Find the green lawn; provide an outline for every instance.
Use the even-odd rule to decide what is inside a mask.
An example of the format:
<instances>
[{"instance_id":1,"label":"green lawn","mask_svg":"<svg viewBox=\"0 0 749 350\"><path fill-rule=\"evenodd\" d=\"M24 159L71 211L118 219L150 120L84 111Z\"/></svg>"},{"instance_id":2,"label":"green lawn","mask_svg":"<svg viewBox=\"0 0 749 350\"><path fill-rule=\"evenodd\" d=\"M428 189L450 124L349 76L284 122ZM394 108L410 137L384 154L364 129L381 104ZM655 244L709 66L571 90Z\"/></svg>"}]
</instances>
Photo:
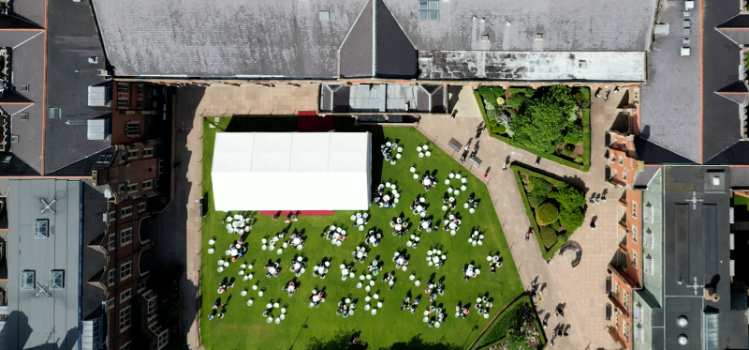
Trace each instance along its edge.
<instances>
[{"instance_id":1,"label":"green lawn","mask_svg":"<svg viewBox=\"0 0 749 350\"><path fill-rule=\"evenodd\" d=\"M245 257L218 274L216 263L225 247L239 236L227 234L220 220L227 214L215 211L211 200L211 178L210 173L215 132L227 128L232 131L264 131L293 129L292 122L273 122L266 118L255 119L246 116L243 120L224 118L212 129L206 121L204 131L203 187L209 202L208 214L203 220L203 246L207 248L210 237L216 237L217 254L210 255L203 249L201 277L201 340L206 349L270 349L341 348L351 334L357 334L369 349L457 349L469 345L490 320L480 317L473 307L467 319L454 318L457 302L474 304L478 296L488 292L493 301L492 316L523 291L519 276L484 183L472 175L468 175L467 191L457 196L459 213L463 216L463 225L455 237L442 230L428 234L414 230L402 238L392 236L388 222L402 212L413 222L418 220L407 207L424 190L407 170L415 163L419 172L436 171L440 185L426 193L427 203L432 204L427 213L439 220L443 215L441 199L447 188L443 181L451 171L469 174L458 163L431 143L432 157L418 158L415 148L429 140L413 128L371 128L375 150L373 180L375 184L386 181L397 183L402 199L395 209L372 207L368 228L381 228L384 232L382 243L372 249L365 264L357 264L357 277L376 256L385 261L383 272L392 271L395 266L390 260L396 250L406 249L411 257L408 272L396 271L397 280L392 291L378 279L372 293L379 290L384 307L375 315L364 311L366 291L356 288L357 279L342 281L338 266L343 260L350 261L352 251L363 239L364 233L349 227L349 238L339 248L319 236L323 228L334 223L350 226L351 212L336 212L335 216L302 217L290 227L305 231L307 240L301 254L309 259L307 271L298 280L301 286L292 298L280 289L295 276L288 269L288 261L300 251L288 249L281 255L260 249L262 238L276 233L287 227L281 220L274 222L270 217L256 216L255 227L247 239L249 251ZM429 328L422 320L422 312L430 305L424 292L425 283L431 278L439 279L445 276L445 295L437 297L436 304L446 309L448 316L441 328ZM384 137L400 140L404 150L403 157L396 165L384 164L378 148ZM268 324L262 314L271 299L287 306L287 317L280 325ZM446 266L437 270L426 263L427 250L438 246L447 254ZM359 301L355 314L346 318L336 315L337 304L344 296ZM325 257L333 258L327 279L313 278L311 267ZM262 267L269 259L282 259L283 270L278 278L266 278ZM422 296L421 303L415 315L400 310L403 299L409 292L414 296ZM211 306L220 295L223 304L230 297L225 318L209 320L205 317L212 312ZM327 290L327 301L316 308L308 308L308 299L313 288ZM465 282L461 272L464 266L473 261L482 270L478 278ZM254 263L253 280L243 282L238 274L239 262ZM483 246L472 247L467 240L473 226L485 233ZM470 214L461 207L471 192L482 202L474 214ZM504 264L495 274L491 274L486 259L487 255L499 253ZM236 287L221 295L217 293L218 284L225 277L238 279ZM412 232L422 237L418 249L407 248L405 243ZM239 292L255 283L265 290L263 298L251 289L245 298ZM354 127L346 120L337 120L337 130L350 130ZM423 284L418 288L407 278L413 271ZM248 298L254 298L254 306L245 305Z\"/></svg>"}]
</instances>

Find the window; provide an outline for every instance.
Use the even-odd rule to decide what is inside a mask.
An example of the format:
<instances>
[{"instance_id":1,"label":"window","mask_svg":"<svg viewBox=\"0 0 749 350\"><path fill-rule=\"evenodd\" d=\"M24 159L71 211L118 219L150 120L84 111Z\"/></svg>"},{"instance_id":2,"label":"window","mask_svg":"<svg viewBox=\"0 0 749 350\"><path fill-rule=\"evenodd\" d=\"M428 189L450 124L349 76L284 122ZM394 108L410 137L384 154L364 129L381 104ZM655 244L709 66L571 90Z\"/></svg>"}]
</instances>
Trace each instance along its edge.
<instances>
[{"instance_id":1,"label":"window","mask_svg":"<svg viewBox=\"0 0 749 350\"><path fill-rule=\"evenodd\" d=\"M132 205L127 207L121 209L121 217L126 217L132 215L133 211Z\"/></svg>"},{"instance_id":2,"label":"window","mask_svg":"<svg viewBox=\"0 0 749 350\"><path fill-rule=\"evenodd\" d=\"M637 226L633 225L632 226L632 231L631 229L632 235L632 240L633 242L637 242L638 240L638 235Z\"/></svg>"},{"instance_id":3,"label":"window","mask_svg":"<svg viewBox=\"0 0 749 350\"><path fill-rule=\"evenodd\" d=\"M132 294L132 289L128 289L120 293L120 300L119 302L121 303L131 298Z\"/></svg>"},{"instance_id":4,"label":"window","mask_svg":"<svg viewBox=\"0 0 749 350\"><path fill-rule=\"evenodd\" d=\"M97 162L97 163L104 164L109 164L114 156L110 153L106 154L101 154L98 159Z\"/></svg>"},{"instance_id":5,"label":"window","mask_svg":"<svg viewBox=\"0 0 749 350\"><path fill-rule=\"evenodd\" d=\"M644 259L643 269L645 273L649 275L653 275L654 271L654 261L650 255L646 255Z\"/></svg>"},{"instance_id":6,"label":"window","mask_svg":"<svg viewBox=\"0 0 749 350\"><path fill-rule=\"evenodd\" d=\"M45 219L37 219L35 223L35 238L48 238L49 234L49 220Z\"/></svg>"},{"instance_id":7,"label":"window","mask_svg":"<svg viewBox=\"0 0 749 350\"><path fill-rule=\"evenodd\" d=\"M116 245L115 246L116 239L116 235L114 234L110 234L108 238L108 250L112 250L115 249Z\"/></svg>"},{"instance_id":8,"label":"window","mask_svg":"<svg viewBox=\"0 0 749 350\"><path fill-rule=\"evenodd\" d=\"M36 285L35 280L35 271L33 270L25 270L22 272L21 281L21 289L24 290L34 290Z\"/></svg>"},{"instance_id":9,"label":"window","mask_svg":"<svg viewBox=\"0 0 749 350\"><path fill-rule=\"evenodd\" d=\"M61 109L59 108L50 107L48 110L48 118L51 119L60 119L61 113Z\"/></svg>"},{"instance_id":10,"label":"window","mask_svg":"<svg viewBox=\"0 0 749 350\"><path fill-rule=\"evenodd\" d=\"M131 138L136 138L140 137L140 122L138 121L130 121L132 122L127 122L125 126L125 133L126 137Z\"/></svg>"},{"instance_id":11,"label":"window","mask_svg":"<svg viewBox=\"0 0 749 350\"><path fill-rule=\"evenodd\" d=\"M618 330L619 326L620 322L619 323L620 319L620 318L618 310L615 313L615 326Z\"/></svg>"},{"instance_id":12,"label":"window","mask_svg":"<svg viewBox=\"0 0 749 350\"><path fill-rule=\"evenodd\" d=\"M120 350L131 350L131 344L129 341L128 343L124 345L121 348L120 346Z\"/></svg>"},{"instance_id":13,"label":"window","mask_svg":"<svg viewBox=\"0 0 749 350\"><path fill-rule=\"evenodd\" d=\"M119 327L120 331L123 331L130 327L131 323L131 307L129 306L119 311Z\"/></svg>"},{"instance_id":14,"label":"window","mask_svg":"<svg viewBox=\"0 0 749 350\"><path fill-rule=\"evenodd\" d=\"M132 184L128 184L126 188L128 193L135 192L137 192L139 187L138 183L134 183Z\"/></svg>"},{"instance_id":15,"label":"window","mask_svg":"<svg viewBox=\"0 0 749 350\"><path fill-rule=\"evenodd\" d=\"M128 278L132 275L132 262L128 262L121 265L120 266L120 281L124 280Z\"/></svg>"},{"instance_id":16,"label":"window","mask_svg":"<svg viewBox=\"0 0 749 350\"><path fill-rule=\"evenodd\" d=\"M642 322L643 316L643 309L642 304L639 303L639 302L634 305L634 320L637 324L638 323Z\"/></svg>"},{"instance_id":17,"label":"window","mask_svg":"<svg viewBox=\"0 0 749 350\"><path fill-rule=\"evenodd\" d=\"M147 318L151 319L152 317L157 316L156 315L158 308L158 300L157 298L153 298L153 299L148 301L148 303Z\"/></svg>"},{"instance_id":18,"label":"window","mask_svg":"<svg viewBox=\"0 0 749 350\"><path fill-rule=\"evenodd\" d=\"M625 291L623 300L623 304L626 310L627 309L628 311L629 307L629 292Z\"/></svg>"},{"instance_id":19,"label":"window","mask_svg":"<svg viewBox=\"0 0 749 350\"><path fill-rule=\"evenodd\" d=\"M110 269L108 272L108 285L111 286L115 283L115 269Z\"/></svg>"},{"instance_id":20,"label":"window","mask_svg":"<svg viewBox=\"0 0 749 350\"><path fill-rule=\"evenodd\" d=\"M619 283L615 283L615 295L618 297L620 294L620 288Z\"/></svg>"},{"instance_id":21,"label":"window","mask_svg":"<svg viewBox=\"0 0 749 350\"><path fill-rule=\"evenodd\" d=\"M120 234L120 240L121 246L127 245L128 244L132 242L132 236L133 230L132 228L128 228L123 230L122 230Z\"/></svg>"},{"instance_id":22,"label":"window","mask_svg":"<svg viewBox=\"0 0 749 350\"><path fill-rule=\"evenodd\" d=\"M419 1L419 20L439 20L439 0L431 0L429 1Z\"/></svg>"},{"instance_id":23,"label":"window","mask_svg":"<svg viewBox=\"0 0 749 350\"><path fill-rule=\"evenodd\" d=\"M110 211L112 212L108 212L108 221L114 221L116 218L116 212L114 211Z\"/></svg>"},{"instance_id":24,"label":"window","mask_svg":"<svg viewBox=\"0 0 749 350\"><path fill-rule=\"evenodd\" d=\"M146 211L146 202L141 202L137 204L137 208L139 213Z\"/></svg>"},{"instance_id":25,"label":"window","mask_svg":"<svg viewBox=\"0 0 749 350\"><path fill-rule=\"evenodd\" d=\"M319 11L319 20L322 21L327 21L330 19L330 15L329 11Z\"/></svg>"},{"instance_id":26,"label":"window","mask_svg":"<svg viewBox=\"0 0 749 350\"><path fill-rule=\"evenodd\" d=\"M637 255L636 251L633 251L632 254L632 266L636 268L637 268Z\"/></svg>"},{"instance_id":27,"label":"window","mask_svg":"<svg viewBox=\"0 0 749 350\"><path fill-rule=\"evenodd\" d=\"M639 325L638 324L635 328L634 332L635 340L638 343L643 344L644 342L644 328Z\"/></svg>"},{"instance_id":28,"label":"window","mask_svg":"<svg viewBox=\"0 0 749 350\"><path fill-rule=\"evenodd\" d=\"M637 202L632 201L632 217L637 218Z\"/></svg>"},{"instance_id":29,"label":"window","mask_svg":"<svg viewBox=\"0 0 749 350\"><path fill-rule=\"evenodd\" d=\"M154 152L154 149L152 148L148 148L143 150L143 156L146 157L153 156Z\"/></svg>"},{"instance_id":30,"label":"window","mask_svg":"<svg viewBox=\"0 0 749 350\"><path fill-rule=\"evenodd\" d=\"M621 145L621 149L625 151L627 150L627 142L625 141L623 141Z\"/></svg>"},{"instance_id":31,"label":"window","mask_svg":"<svg viewBox=\"0 0 749 350\"><path fill-rule=\"evenodd\" d=\"M50 276L50 288L53 289L63 289L64 287L64 270L52 270Z\"/></svg>"},{"instance_id":32,"label":"window","mask_svg":"<svg viewBox=\"0 0 749 350\"><path fill-rule=\"evenodd\" d=\"M136 287L136 291L139 293L143 291L146 287L146 280L144 279L139 279L137 282Z\"/></svg>"},{"instance_id":33,"label":"window","mask_svg":"<svg viewBox=\"0 0 749 350\"><path fill-rule=\"evenodd\" d=\"M143 181L142 186L143 184L143 189L146 190L151 189L153 186L153 180L145 180L147 181Z\"/></svg>"},{"instance_id":34,"label":"window","mask_svg":"<svg viewBox=\"0 0 749 350\"><path fill-rule=\"evenodd\" d=\"M165 331L158 335L158 349L161 349L167 345L169 341L169 332L170 331L166 330Z\"/></svg>"},{"instance_id":35,"label":"window","mask_svg":"<svg viewBox=\"0 0 749 350\"><path fill-rule=\"evenodd\" d=\"M107 308L110 309L114 307L115 305L115 300L114 298L110 298L107 302Z\"/></svg>"},{"instance_id":36,"label":"window","mask_svg":"<svg viewBox=\"0 0 749 350\"><path fill-rule=\"evenodd\" d=\"M652 223L653 221L654 207L649 203L645 206L643 214L643 220L647 222Z\"/></svg>"},{"instance_id":37,"label":"window","mask_svg":"<svg viewBox=\"0 0 749 350\"><path fill-rule=\"evenodd\" d=\"M628 343L629 343L629 326L627 322L625 320L623 323L622 332L623 336Z\"/></svg>"},{"instance_id":38,"label":"window","mask_svg":"<svg viewBox=\"0 0 749 350\"><path fill-rule=\"evenodd\" d=\"M164 173L166 169L165 166L164 161L163 159L159 159L158 166L158 172L159 174L163 174Z\"/></svg>"},{"instance_id":39,"label":"window","mask_svg":"<svg viewBox=\"0 0 749 350\"><path fill-rule=\"evenodd\" d=\"M129 157L127 158L134 158L138 157L140 153L139 150L135 149L133 150L128 150L127 156Z\"/></svg>"}]
</instances>

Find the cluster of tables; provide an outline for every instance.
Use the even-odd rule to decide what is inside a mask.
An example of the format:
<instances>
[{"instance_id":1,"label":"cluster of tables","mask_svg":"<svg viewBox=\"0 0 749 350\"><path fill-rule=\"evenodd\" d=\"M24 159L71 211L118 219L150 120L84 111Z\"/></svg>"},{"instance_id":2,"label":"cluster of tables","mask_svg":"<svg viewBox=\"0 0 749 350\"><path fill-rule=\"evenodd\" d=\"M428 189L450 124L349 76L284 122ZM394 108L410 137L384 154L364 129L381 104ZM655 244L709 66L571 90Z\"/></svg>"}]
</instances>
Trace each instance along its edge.
<instances>
[{"instance_id":1,"label":"cluster of tables","mask_svg":"<svg viewBox=\"0 0 749 350\"><path fill-rule=\"evenodd\" d=\"M428 266L433 266L438 269L445 264L447 257L441 250L437 249L432 249L427 251L427 255L426 259L428 262Z\"/></svg>"},{"instance_id":2,"label":"cluster of tables","mask_svg":"<svg viewBox=\"0 0 749 350\"><path fill-rule=\"evenodd\" d=\"M476 245L480 246L484 243L483 242L484 235L479 232L478 230L474 230L471 234L468 240L468 243L472 244L475 248Z\"/></svg>"},{"instance_id":3,"label":"cluster of tables","mask_svg":"<svg viewBox=\"0 0 749 350\"><path fill-rule=\"evenodd\" d=\"M396 164L396 160L401 158L403 149L397 143L393 142L386 138L386 142L381 145L381 151L386 161L390 161L391 166Z\"/></svg>"},{"instance_id":4,"label":"cluster of tables","mask_svg":"<svg viewBox=\"0 0 749 350\"><path fill-rule=\"evenodd\" d=\"M251 223L253 219L252 215L246 218L238 214L233 215L235 216L229 216L224 219L228 233L232 234L233 233L240 234L248 232L251 230L253 225Z\"/></svg>"},{"instance_id":5,"label":"cluster of tables","mask_svg":"<svg viewBox=\"0 0 749 350\"><path fill-rule=\"evenodd\" d=\"M345 241L347 234L346 230L341 227L336 227L335 225L331 225L328 230L323 234L326 239L331 241L331 243L337 246L341 246L343 241Z\"/></svg>"},{"instance_id":6,"label":"cluster of tables","mask_svg":"<svg viewBox=\"0 0 749 350\"><path fill-rule=\"evenodd\" d=\"M358 227L359 231L364 231L364 225L368 224L367 223L367 219L370 215L367 213L357 213L354 215L352 215L350 219L352 220L354 226Z\"/></svg>"},{"instance_id":7,"label":"cluster of tables","mask_svg":"<svg viewBox=\"0 0 749 350\"><path fill-rule=\"evenodd\" d=\"M364 308L365 311L371 311L372 316L377 314L377 309L382 308L383 306L383 301L379 298L379 294L375 293L373 296L367 295L365 298L365 302L368 302L367 303ZM370 303L373 302L376 304L374 306Z\"/></svg>"},{"instance_id":8,"label":"cluster of tables","mask_svg":"<svg viewBox=\"0 0 749 350\"><path fill-rule=\"evenodd\" d=\"M377 188L374 193L374 202L380 207L388 208L393 207L399 202L400 193L398 192L396 184L388 182L384 184L380 184Z\"/></svg>"}]
</instances>

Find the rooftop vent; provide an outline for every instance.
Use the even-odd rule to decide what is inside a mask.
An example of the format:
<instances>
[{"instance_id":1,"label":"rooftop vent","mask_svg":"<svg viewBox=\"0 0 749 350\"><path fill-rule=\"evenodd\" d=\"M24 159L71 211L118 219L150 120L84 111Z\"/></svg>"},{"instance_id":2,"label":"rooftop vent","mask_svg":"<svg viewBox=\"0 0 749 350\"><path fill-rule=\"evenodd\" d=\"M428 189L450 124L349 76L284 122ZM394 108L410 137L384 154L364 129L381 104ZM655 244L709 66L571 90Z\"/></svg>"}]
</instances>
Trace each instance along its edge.
<instances>
[{"instance_id":1,"label":"rooftop vent","mask_svg":"<svg viewBox=\"0 0 749 350\"><path fill-rule=\"evenodd\" d=\"M98 56L91 56L88 58L88 62L91 64L98 64L99 60Z\"/></svg>"},{"instance_id":2,"label":"rooftop vent","mask_svg":"<svg viewBox=\"0 0 749 350\"><path fill-rule=\"evenodd\" d=\"M686 335L684 334L682 334L678 336L678 343L683 346L688 344L688 339Z\"/></svg>"},{"instance_id":3,"label":"rooftop vent","mask_svg":"<svg viewBox=\"0 0 749 350\"><path fill-rule=\"evenodd\" d=\"M538 40L543 40L543 33L537 33L535 39Z\"/></svg>"},{"instance_id":4,"label":"rooftop vent","mask_svg":"<svg viewBox=\"0 0 749 350\"><path fill-rule=\"evenodd\" d=\"M691 51L690 47L682 47L680 53L682 57L690 56L691 55Z\"/></svg>"},{"instance_id":5,"label":"rooftop vent","mask_svg":"<svg viewBox=\"0 0 749 350\"><path fill-rule=\"evenodd\" d=\"M680 327L686 327L688 324L688 320L685 315L684 317L683 315L677 318L677 325Z\"/></svg>"},{"instance_id":6,"label":"rooftop vent","mask_svg":"<svg viewBox=\"0 0 749 350\"><path fill-rule=\"evenodd\" d=\"M489 35L483 35L482 37L482 41L485 42L489 42Z\"/></svg>"},{"instance_id":7,"label":"rooftop vent","mask_svg":"<svg viewBox=\"0 0 749 350\"><path fill-rule=\"evenodd\" d=\"M329 11L319 11L319 19L322 21L327 21L330 19L330 15Z\"/></svg>"},{"instance_id":8,"label":"rooftop vent","mask_svg":"<svg viewBox=\"0 0 749 350\"><path fill-rule=\"evenodd\" d=\"M690 10L694 9L694 1L692 0L688 0L686 1L685 2L685 10L688 11L692 11Z\"/></svg>"}]
</instances>

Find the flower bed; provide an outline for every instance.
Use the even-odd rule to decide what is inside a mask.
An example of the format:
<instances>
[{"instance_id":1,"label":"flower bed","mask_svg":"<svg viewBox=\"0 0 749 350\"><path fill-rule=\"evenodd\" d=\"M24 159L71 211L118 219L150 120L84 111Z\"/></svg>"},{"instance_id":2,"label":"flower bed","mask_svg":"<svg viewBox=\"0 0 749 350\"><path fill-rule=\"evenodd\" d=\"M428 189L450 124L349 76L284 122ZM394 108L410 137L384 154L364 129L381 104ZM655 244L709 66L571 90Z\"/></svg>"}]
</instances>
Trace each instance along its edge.
<instances>
[{"instance_id":1,"label":"flower bed","mask_svg":"<svg viewBox=\"0 0 749 350\"><path fill-rule=\"evenodd\" d=\"M549 259L568 239L571 234L582 225L585 217L585 197L582 190L564 182L532 171L517 165L512 165L511 168L514 174L530 222L539 244L544 259Z\"/></svg>"},{"instance_id":2,"label":"flower bed","mask_svg":"<svg viewBox=\"0 0 749 350\"><path fill-rule=\"evenodd\" d=\"M481 112L492 136L510 144L561 164L587 172L590 166L590 90L584 87L572 88L562 85L536 89L513 87L506 91L500 86L482 86L474 92Z\"/></svg>"},{"instance_id":3,"label":"flower bed","mask_svg":"<svg viewBox=\"0 0 749 350\"><path fill-rule=\"evenodd\" d=\"M477 344L476 349L484 350L515 349L541 349L545 343L545 339L541 330L537 315L528 296L524 296L519 299L499 316L489 330L483 336Z\"/></svg>"}]
</instances>

